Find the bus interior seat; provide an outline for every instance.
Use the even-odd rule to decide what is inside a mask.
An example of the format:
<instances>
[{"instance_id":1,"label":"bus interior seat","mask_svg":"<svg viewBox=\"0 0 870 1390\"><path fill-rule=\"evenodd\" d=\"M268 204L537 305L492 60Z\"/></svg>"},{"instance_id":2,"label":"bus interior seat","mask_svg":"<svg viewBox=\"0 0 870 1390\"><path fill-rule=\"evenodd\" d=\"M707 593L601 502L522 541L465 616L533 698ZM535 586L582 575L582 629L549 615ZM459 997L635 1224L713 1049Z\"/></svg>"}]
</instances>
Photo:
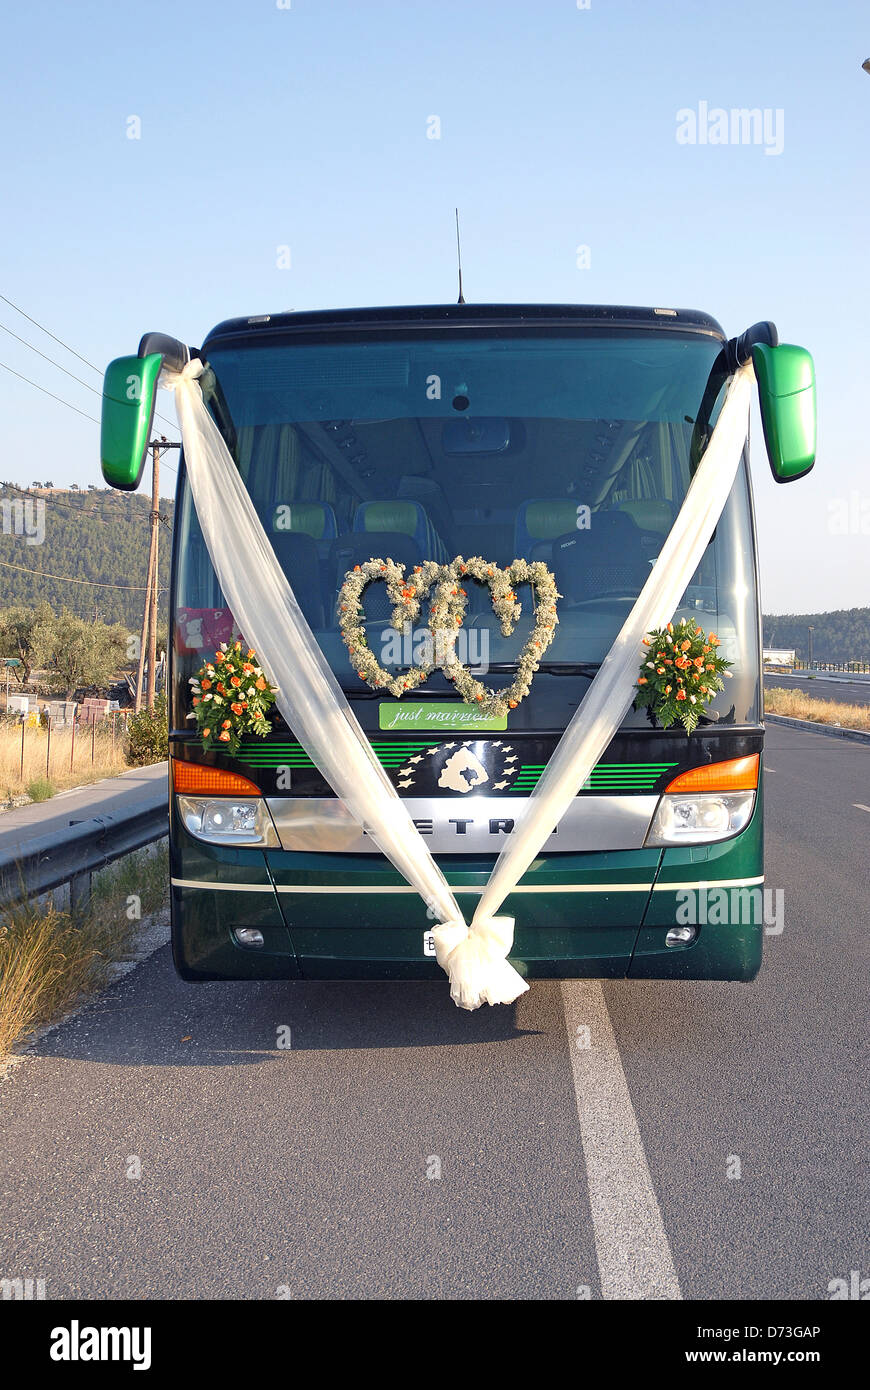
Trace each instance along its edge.
<instances>
[{"instance_id":1,"label":"bus interior seat","mask_svg":"<svg viewBox=\"0 0 870 1390\"><path fill-rule=\"evenodd\" d=\"M676 507L666 499L623 500L615 505L614 510L630 517L640 532L640 551L647 565L656 559L672 526L676 513Z\"/></svg>"},{"instance_id":2,"label":"bus interior seat","mask_svg":"<svg viewBox=\"0 0 870 1390\"><path fill-rule=\"evenodd\" d=\"M423 505L434 526L439 537L444 543L451 557L457 552L451 508L441 483L436 479L428 477L408 474L401 477L398 482L397 498L415 500Z\"/></svg>"},{"instance_id":3,"label":"bus interior seat","mask_svg":"<svg viewBox=\"0 0 870 1390\"><path fill-rule=\"evenodd\" d=\"M316 553L315 567L319 591L319 611L324 620L327 611L325 595L328 591L330 546L339 532L334 509L328 504L319 502L295 501L291 503L277 501L272 510L272 529L273 545L278 554L281 537L291 534L308 536L314 542ZM323 620L317 626L324 625Z\"/></svg>"},{"instance_id":4,"label":"bus interior seat","mask_svg":"<svg viewBox=\"0 0 870 1390\"><path fill-rule=\"evenodd\" d=\"M272 538L273 548L306 619L312 628L324 628L326 617L320 564L316 542L306 533L294 531L274 531Z\"/></svg>"},{"instance_id":5,"label":"bus interior seat","mask_svg":"<svg viewBox=\"0 0 870 1390\"><path fill-rule=\"evenodd\" d=\"M338 534L336 518L333 506L320 502L277 502L274 506L272 516L272 533L290 532L306 534L318 543L318 550L323 545L328 552L328 545Z\"/></svg>"},{"instance_id":6,"label":"bus interior seat","mask_svg":"<svg viewBox=\"0 0 870 1390\"><path fill-rule=\"evenodd\" d=\"M356 509L352 532L342 534L331 544L329 565L333 578L333 592L336 597L348 570L376 556L389 557L409 571L426 559L435 559L444 564L448 559L447 551L421 503L413 500L385 500L364 502ZM374 584L365 594L364 602L368 621L388 621L393 609L384 586Z\"/></svg>"},{"instance_id":7,"label":"bus interior seat","mask_svg":"<svg viewBox=\"0 0 870 1390\"><path fill-rule=\"evenodd\" d=\"M420 501L411 499L397 499L385 501L369 501L360 505L354 514L353 531L358 533L381 532L393 532L412 537L416 542L423 557L445 563L449 557L445 546L431 520L426 509Z\"/></svg>"},{"instance_id":8,"label":"bus interior seat","mask_svg":"<svg viewBox=\"0 0 870 1390\"><path fill-rule=\"evenodd\" d=\"M642 532L653 533L664 537L670 532L675 515L675 508L673 503L665 499L639 499L637 500L624 500L617 503L614 509L626 513Z\"/></svg>"},{"instance_id":9,"label":"bus interior seat","mask_svg":"<svg viewBox=\"0 0 870 1390\"><path fill-rule=\"evenodd\" d=\"M558 590L567 603L579 603L610 594L637 594L649 572L649 559L644 552L642 531L625 511L615 510L593 512L589 529L574 530L559 537L553 543L553 570Z\"/></svg>"},{"instance_id":10,"label":"bus interior seat","mask_svg":"<svg viewBox=\"0 0 870 1390\"><path fill-rule=\"evenodd\" d=\"M552 563L554 542L565 535L577 522L577 504L570 499L560 498L556 499L529 499L517 509L514 532L515 556L529 561L542 560L548 564Z\"/></svg>"}]
</instances>

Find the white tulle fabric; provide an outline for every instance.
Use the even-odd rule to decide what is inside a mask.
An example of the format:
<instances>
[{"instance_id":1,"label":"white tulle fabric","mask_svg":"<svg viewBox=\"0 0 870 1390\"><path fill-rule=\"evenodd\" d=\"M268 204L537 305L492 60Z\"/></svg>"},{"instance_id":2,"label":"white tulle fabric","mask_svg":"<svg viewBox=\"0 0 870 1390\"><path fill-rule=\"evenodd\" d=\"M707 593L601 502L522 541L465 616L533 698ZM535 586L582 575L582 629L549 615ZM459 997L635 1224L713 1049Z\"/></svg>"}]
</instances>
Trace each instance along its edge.
<instances>
[{"instance_id":1,"label":"white tulle fabric","mask_svg":"<svg viewBox=\"0 0 870 1390\"><path fill-rule=\"evenodd\" d=\"M750 397L755 374L751 362L738 370L731 382L715 428L668 537L628 617L564 733L497 860L473 918L471 932L485 924L524 875L610 743L634 701L644 634L670 621L712 537L733 484L748 431Z\"/></svg>"},{"instance_id":2,"label":"white tulle fabric","mask_svg":"<svg viewBox=\"0 0 870 1390\"><path fill-rule=\"evenodd\" d=\"M438 924L433 929L437 960L449 976L452 1000L463 1009L513 1001L529 987L506 958L513 943L514 918L496 915L501 905L525 873L606 748L632 704L643 634L670 619L710 540L730 490L746 437L752 368L741 368L732 381L713 434L662 552L619 635L557 747L494 868L469 928L448 883L375 755L298 604L232 458L205 405L198 379L205 367L197 359L178 372L163 370L160 384L174 390L187 471L199 522L220 587L247 642L253 647L276 693L276 705L310 758L358 822L424 901Z\"/></svg>"}]
</instances>

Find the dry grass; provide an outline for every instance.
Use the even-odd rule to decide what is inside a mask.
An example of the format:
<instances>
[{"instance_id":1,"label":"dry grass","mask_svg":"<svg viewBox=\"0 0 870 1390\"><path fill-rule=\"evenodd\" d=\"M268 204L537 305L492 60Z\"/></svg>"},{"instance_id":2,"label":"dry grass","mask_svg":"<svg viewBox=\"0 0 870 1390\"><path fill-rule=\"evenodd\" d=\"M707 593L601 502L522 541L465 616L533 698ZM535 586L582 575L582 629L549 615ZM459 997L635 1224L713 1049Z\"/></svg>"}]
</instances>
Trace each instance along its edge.
<instances>
[{"instance_id":1,"label":"dry grass","mask_svg":"<svg viewBox=\"0 0 870 1390\"><path fill-rule=\"evenodd\" d=\"M870 730L870 706L844 703L812 697L801 691L775 687L765 690L764 698L765 710L769 713L847 728Z\"/></svg>"},{"instance_id":2,"label":"dry grass","mask_svg":"<svg viewBox=\"0 0 870 1390\"><path fill-rule=\"evenodd\" d=\"M125 743L123 726L118 722L113 745L110 721L104 726L98 724L92 746L91 726L77 727L74 750L72 746L72 732L68 729L52 730L50 751L47 729L24 725L24 761L23 776L21 771L22 725L0 721L0 802L9 802L15 797L26 795L31 784L41 788L44 800L44 784L49 783L54 792L86 784L128 770L124 755Z\"/></svg>"},{"instance_id":3,"label":"dry grass","mask_svg":"<svg viewBox=\"0 0 870 1390\"><path fill-rule=\"evenodd\" d=\"M75 920L49 903L41 906L26 903L7 911L0 920L0 1059L43 1024L58 1020L84 996L106 985L115 963L126 959L140 922L130 901L136 894L142 918L163 908L168 896L168 851L163 843L156 853L141 852L127 857L95 878L92 902L88 915Z\"/></svg>"}]
</instances>

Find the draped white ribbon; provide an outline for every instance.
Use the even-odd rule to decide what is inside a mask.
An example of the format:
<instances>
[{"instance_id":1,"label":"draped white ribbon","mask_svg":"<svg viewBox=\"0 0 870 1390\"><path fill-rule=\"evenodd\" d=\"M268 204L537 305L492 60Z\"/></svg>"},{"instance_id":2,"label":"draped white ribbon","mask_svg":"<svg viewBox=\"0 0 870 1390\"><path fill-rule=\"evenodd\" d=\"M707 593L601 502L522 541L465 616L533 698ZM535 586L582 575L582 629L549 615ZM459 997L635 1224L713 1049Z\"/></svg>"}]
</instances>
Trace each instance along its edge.
<instances>
[{"instance_id":1,"label":"draped white ribbon","mask_svg":"<svg viewBox=\"0 0 870 1390\"><path fill-rule=\"evenodd\" d=\"M483 926L521 879L599 761L634 702L643 636L669 622L710 542L734 481L747 434L754 371L750 361L733 376L717 423L673 526L639 595L614 642L567 727L498 858L474 916L470 930Z\"/></svg>"},{"instance_id":2,"label":"draped white ribbon","mask_svg":"<svg viewBox=\"0 0 870 1390\"><path fill-rule=\"evenodd\" d=\"M667 623L710 541L733 483L746 436L752 368L747 364L733 378L711 439L657 562L605 660L565 732L493 870L469 929L449 885L372 749L301 610L224 441L207 410L198 379L204 369L201 361L190 361L180 373L164 369L160 383L175 392L187 471L199 522L220 587L239 626L277 692L276 705L310 758L349 810L439 920L433 930L437 960L449 976L453 1001L463 1009L513 1001L529 987L506 958L513 941L513 919L495 914L535 858L615 734L634 699L641 638L650 628Z\"/></svg>"}]
</instances>

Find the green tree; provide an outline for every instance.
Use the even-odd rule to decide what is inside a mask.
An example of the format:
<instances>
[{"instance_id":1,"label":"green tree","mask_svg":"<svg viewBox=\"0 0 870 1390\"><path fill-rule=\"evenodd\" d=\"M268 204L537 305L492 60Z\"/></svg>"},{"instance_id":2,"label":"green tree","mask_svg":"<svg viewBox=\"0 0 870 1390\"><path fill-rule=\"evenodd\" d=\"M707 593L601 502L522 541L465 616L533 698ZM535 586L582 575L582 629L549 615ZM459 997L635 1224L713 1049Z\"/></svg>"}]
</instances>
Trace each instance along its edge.
<instances>
[{"instance_id":1,"label":"green tree","mask_svg":"<svg viewBox=\"0 0 870 1390\"><path fill-rule=\"evenodd\" d=\"M11 668L15 679L23 686L29 682L33 668L41 659L39 648L40 634L53 619L51 608L46 601L31 607L16 604L0 612L0 657L19 658L21 666Z\"/></svg>"},{"instance_id":2,"label":"green tree","mask_svg":"<svg viewBox=\"0 0 870 1390\"><path fill-rule=\"evenodd\" d=\"M78 688L106 689L118 670L127 660L127 631L119 625L111 626L102 622L87 622L64 609L58 617L49 617L36 631L34 640L45 675L45 685L50 692L63 694L69 700Z\"/></svg>"},{"instance_id":3,"label":"green tree","mask_svg":"<svg viewBox=\"0 0 870 1390\"><path fill-rule=\"evenodd\" d=\"M150 535L150 498L140 493L121 493L110 489L86 490L45 497L45 542L40 560L30 569L25 561L36 559L30 548L22 564L22 540L17 534L5 534L0 527L0 590L0 606L32 606L46 600L56 614L64 608L78 616L92 621L95 616L110 624L120 622L134 632L141 624ZM170 538L165 526L160 525L160 617L164 619L169 576ZM162 498L161 513L171 522L173 504Z\"/></svg>"},{"instance_id":4,"label":"green tree","mask_svg":"<svg viewBox=\"0 0 870 1390\"><path fill-rule=\"evenodd\" d=\"M128 744L126 756L128 763L133 766L143 766L168 759L168 732L167 699L165 691L161 691L155 698L155 703L153 713L145 707L130 720Z\"/></svg>"}]
</instances>

